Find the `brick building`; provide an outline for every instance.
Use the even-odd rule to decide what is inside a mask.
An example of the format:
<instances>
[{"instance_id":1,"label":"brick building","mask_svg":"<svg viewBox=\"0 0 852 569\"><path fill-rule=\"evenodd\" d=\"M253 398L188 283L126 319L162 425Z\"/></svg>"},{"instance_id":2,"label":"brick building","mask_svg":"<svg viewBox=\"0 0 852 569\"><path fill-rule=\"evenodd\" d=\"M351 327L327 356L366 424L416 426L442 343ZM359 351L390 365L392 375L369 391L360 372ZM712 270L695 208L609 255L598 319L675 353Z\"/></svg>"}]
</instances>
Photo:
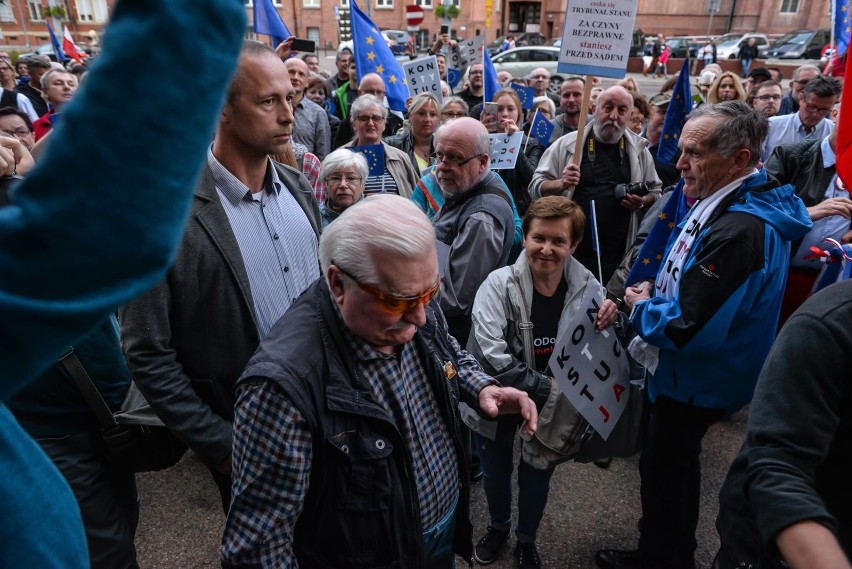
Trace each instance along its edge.
<instances>
[{"instance_id":1,"label":"brick building","mask_svg":"<svg viewBox=\"0 0 852 569\"><path fill-rule=\"evenodd\" d=\"M101 33L109 18L109 13L117 0L0 0L0 29L2 33L0 44L18 52L26 52L50 41L46 20L50 19L55 31L61 35L63 25L67 25L77 44L84 45L97 44Z\"/></svg>"}]
</instances>

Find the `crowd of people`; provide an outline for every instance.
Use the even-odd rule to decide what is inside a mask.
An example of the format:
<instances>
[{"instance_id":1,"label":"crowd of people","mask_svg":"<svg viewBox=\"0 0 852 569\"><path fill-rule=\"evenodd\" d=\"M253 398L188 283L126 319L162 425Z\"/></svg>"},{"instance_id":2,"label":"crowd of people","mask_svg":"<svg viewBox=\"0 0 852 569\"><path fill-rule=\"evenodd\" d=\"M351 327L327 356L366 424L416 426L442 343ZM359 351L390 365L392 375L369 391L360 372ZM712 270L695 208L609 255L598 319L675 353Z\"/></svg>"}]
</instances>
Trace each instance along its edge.
<instances>
[{"instance_id":1,"label":"crowd of people","mask_svg":"<svg viewBox=\"0 0 852 569\"><path fill-rule=\"evenodd\" d=\"M519 434L524 448L535 444L539 421L559 423L573 410L550 369L552 350L592 290L604 295L594 318L598 332L616 327L634 364L644 367L649 417L640 462L642 520L638 547L600 550L593 561L605 568L694 568L699 507L701 441L711 425L752 403L747 438L722 490L718 523L721 547L713 568L850 566L852 514L846 489L849 417L849 283L831 285L810 299L827 265L814 250L852 241L852 201L835 168L841 83L808 64L795 69L786 94L782 77L743 58L743 78L713 65L708 49L674 159L658 156L675 78L646 97L630 76L606 88L569 76L554 95L546 68L522 77L504 76L491 101L485 100L483 64L471 64L466 84L409 98L405 112L389 109L382 75L358 72L351 53L337 53L334 74L322 76L317 56L245 40L239 53L239 3L219 0L201 14L185 3L117 12L112 27L208 25L219 55L201 68L192 90L176 77L162 93L163 80L180 72L163 46L129 75L125 60L142 49L119 35L83 78L38 55L17 66L0 54L0 171L25 181L3 186L0 246L13 270L0 278L0 303L8 345L1 420L6 473L0 566L51 559L62 567L137 567L134 536L139 513L134 474L114 471L106 460L96 417L57 359L71 348L109 408L119 409L132 383L175 438L204 462L218 488L226 521L220 550L222 567L453 567L457 557L486 566L500 557L514 531L517 567L534 569L543 565L536 543L554 471L573 455L557 448L535 464L513 454ZM490 134L522 134L516 165L492 170ZM97 137L97 181L76 163L71 149L86 133ZM475 529L470 522L470 485L482 478L489 526ZM44 543L39 523L56 514L66 537ZM151 83L128 99L104 95L122 82ZM448 36L431 47L446 81ZM646 73L665 71L666 52L652 49ZM154 111L183 117L166 128L147 119ZM113 143L117 115L135 139ZM545 138L529 129L539 114L553 127ZM522 105L517 85L533 89L531 110ZM127 202L114 220L110 200L120 193ZM517 521L512 520L512 476L517 471ZM190 50L175 32L174 49ZM826 348L836 357L812 362ZM583 115L586 89L594 96ZM639 278L632 269L654 265Z\"/></svg>"}]
</instances>

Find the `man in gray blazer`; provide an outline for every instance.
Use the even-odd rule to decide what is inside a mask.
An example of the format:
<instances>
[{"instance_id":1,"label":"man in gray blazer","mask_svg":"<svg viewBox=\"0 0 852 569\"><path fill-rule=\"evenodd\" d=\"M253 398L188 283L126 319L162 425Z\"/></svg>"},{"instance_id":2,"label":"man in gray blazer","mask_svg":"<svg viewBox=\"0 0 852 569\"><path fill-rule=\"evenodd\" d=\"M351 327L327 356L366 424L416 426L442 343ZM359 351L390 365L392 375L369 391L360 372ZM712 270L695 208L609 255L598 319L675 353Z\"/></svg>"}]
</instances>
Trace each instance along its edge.
<instances>
[{"instance_id":1,"label":"man in gray blazer","mask_svg":"<svg viewBox=\"0 0 852 569\"><path fill-rule=\"evenodd\" d=\"M286 67L270 48L255 41L245 43L196 192L187 227L173 267L158 286L125 307L120 314L123 344L134 380L162 421L200 457L214 475L226 512L230 501L230 482L234 385L261 339L297 298L319 275L317 246L321 218L310 185L298 171L270 160L269 155L281 154L289 143L294 121L291 102L294 95Z\"/></svg>"}]
</instances>

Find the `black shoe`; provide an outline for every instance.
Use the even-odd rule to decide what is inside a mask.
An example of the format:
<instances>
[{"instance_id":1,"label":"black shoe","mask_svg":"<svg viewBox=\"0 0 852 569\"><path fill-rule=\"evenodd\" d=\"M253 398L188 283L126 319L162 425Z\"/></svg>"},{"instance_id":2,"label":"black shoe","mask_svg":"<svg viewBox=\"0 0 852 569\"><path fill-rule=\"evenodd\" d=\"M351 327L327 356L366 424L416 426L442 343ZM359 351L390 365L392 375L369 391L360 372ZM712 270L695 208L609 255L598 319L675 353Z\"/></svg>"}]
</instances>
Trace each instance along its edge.
<instances>
[{"instance_id":1,"label":"black shoe","mask_svg":"<svg viewBox=\"0 0 852 569\"><path fill-rule=\"evenodd\" d=\"M605 458L603 459L593 461L594 465L602 469L607 469L611 466L612 458Z\"/></svg>"},{"instance_id":2,"label":"black shoe","mask_svg":"<svg viewBox=\"0 0 852 569\"><path fill-rule=\"evenodd\" d=\"M514 551L515 556L517 557L519 569L541 569L541 562L534 542L526 543L518 542Z\"/></svg>"},{"instance_id":3,"label":"black shoe","mask_svg":"<svg viewBox=\"0 0 852 569\"><path fill-rule=\"evenodd\" d=\"M643 565L641 561L641 557L638 550L617 550L608 549L604 550L600 550L595 553L595 561L597 566L602 569L641 569Z\"/></svg>"},{"instance_id":4,"label":"black shoe","mask_svg":"<svg viewBox=\"0 0 852 569\"><path fill-rule=\"evenodd\" d=\"M484 565L493 563L508 539L509 534L509 530L496 530L492 526L488 526L486 533L477 543L475 548L474 557L479 564Z\"/></svg>"}]
</instances>

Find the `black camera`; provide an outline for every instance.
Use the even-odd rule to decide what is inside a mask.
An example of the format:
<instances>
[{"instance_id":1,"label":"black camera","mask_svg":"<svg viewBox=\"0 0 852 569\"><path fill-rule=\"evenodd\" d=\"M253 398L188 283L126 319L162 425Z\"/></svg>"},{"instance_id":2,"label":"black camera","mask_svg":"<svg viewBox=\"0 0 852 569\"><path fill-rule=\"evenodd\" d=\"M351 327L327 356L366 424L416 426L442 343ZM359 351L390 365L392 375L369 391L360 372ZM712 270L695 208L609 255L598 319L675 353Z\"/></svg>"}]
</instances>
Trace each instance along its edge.
<instances>
[{"instance_id":1,"label":"black camera","mask_svg":"<svg viewBox=\"0 0 852 569\"><path fill-rule=\"evenodd\" d=\"M650 192L651 184L646 181L641 182L631 183L626 183L615 185L614 192L616 199L621 199L629 195L645 196Z\"/></svg>"}]
</instances>

